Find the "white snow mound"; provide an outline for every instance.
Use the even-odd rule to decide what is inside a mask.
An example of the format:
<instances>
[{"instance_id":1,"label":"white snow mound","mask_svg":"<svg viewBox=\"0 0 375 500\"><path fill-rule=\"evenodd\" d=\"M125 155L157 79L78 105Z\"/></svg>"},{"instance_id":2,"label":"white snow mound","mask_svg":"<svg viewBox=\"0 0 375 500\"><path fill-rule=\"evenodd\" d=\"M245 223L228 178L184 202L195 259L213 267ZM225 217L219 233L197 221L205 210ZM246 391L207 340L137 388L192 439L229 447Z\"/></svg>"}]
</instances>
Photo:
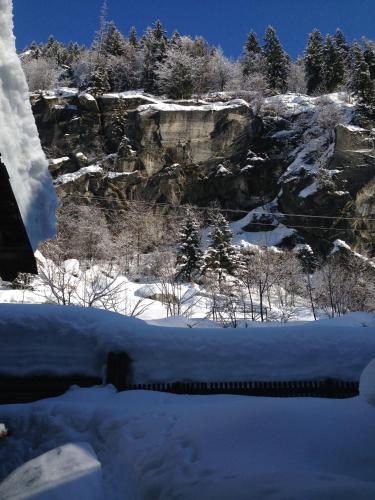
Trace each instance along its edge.
<instances>
[{"instance_id":1,"label":"white snow mound","mask_svg":"<svg viewBox=\"0 0 375 500\"><path fill-rule=\"evenodd\" d=\"M29 99L27 83L17 54L13 32L12 7L12 0L0 0L0 148L0 152L9 173L12 187L15 195L33 248L37 247L40 242L53 236L55 231L55 210L57 202L50 175L48 171L48 163L41 146Z\"/></svg>"}]
</instances>

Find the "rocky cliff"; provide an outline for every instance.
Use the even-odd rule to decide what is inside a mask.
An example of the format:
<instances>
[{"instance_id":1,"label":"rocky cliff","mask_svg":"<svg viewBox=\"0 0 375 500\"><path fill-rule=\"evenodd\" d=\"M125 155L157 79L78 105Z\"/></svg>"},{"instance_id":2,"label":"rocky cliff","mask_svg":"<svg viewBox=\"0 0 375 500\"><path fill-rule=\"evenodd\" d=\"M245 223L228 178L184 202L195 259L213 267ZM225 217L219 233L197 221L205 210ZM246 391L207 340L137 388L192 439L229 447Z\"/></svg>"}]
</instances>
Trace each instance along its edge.
<instances>
[{"instance_id":1,"label":"rocky cliff","mask_svg":"<svg viewBox=\"0 0 375 500\"><path fill-rule=\"evenodd\" d=\"M339 238L362 250L374 252L371 221L357 220L375 213L375 134L368 124L364 128L357 120L353 103L347 101L342 93L315 98L292 94L267 98L256 115L248 103L242 100L231 100L225 93L212 102L202 101L163 101L142 93L132 92L104 95L96 99L88 94L80 94L73 89L62 89L58 92L32 94L31 101L43 146L50 160L50 167L60 197L99 202L111 208L123 208L128 200L141 200L153 203L177 205L187 203L205 207L215 202L226 209L244 212L230 212L233 219L240 219L233 226L237 240L290 246L305 242L324 251L329 249L331 242Z\"/></svg>"}]
</instances>

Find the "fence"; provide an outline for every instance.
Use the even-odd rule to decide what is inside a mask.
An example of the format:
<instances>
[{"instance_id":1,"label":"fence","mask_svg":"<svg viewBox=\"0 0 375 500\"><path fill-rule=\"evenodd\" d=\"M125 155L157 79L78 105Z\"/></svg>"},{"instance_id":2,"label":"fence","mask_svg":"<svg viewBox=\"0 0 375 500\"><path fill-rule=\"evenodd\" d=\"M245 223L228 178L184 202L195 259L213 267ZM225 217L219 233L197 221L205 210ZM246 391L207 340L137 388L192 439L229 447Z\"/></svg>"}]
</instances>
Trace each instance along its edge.
<instances>
[{"instance_id":1,"label":"fence","mask_svg":"<svg viewBox=\"0 0 375 500\"><path fill-rule=\"evenodd\" d=\"M126 352L108 353L106 383L112 384L120 391L142 390L163 392L175 394L202 395L229 394L233 395L275 397L310 397L333 398L349 398L359 395L359 383L354 381L346 381L326 378L318 380L272 381L246 381L198 382L192 381L167 383L130 384L129 379L131 360ZM61 377L47 376L16 377L0 376L0 404L25 403L60 395L67 391L73 384L82 387L89 387L103 384L102 378L77 375Z\"/></svg>"},{"instance_id":2,"label":"fence","mask_svg":"<svg viewBox=\"0 0 375 500\"><path fill-rule=\"evenodd\" d=\"M323 380L305 381L278 381L226 382L187 382L165 383L143 384L129 384L123 390L142 390L166 392L174 394L207 395L222 394L273 397L312 397L335 398L349 398L359 395L359 382L345 381L333 379L321 379Z\"/></svg>"}]
</instances>

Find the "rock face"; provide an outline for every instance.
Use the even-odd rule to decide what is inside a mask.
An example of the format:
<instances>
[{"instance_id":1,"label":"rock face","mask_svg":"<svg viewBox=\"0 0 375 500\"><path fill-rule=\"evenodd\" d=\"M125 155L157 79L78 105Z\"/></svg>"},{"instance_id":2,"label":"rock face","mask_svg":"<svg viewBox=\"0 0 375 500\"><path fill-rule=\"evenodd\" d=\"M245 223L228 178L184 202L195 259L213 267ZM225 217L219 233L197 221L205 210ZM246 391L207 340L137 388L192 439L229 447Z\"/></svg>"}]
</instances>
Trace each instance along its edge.
<instances>
[{"instance_id":1,"label":"rock face","mask_svg":"<svg viewBox=\"0 0 375 500\"><path fill-rule=\"evenodd\" d=\"M368 233L367 227L355 228L341 216L360 216L366 212L369 199L373 204L375 170L374 133L371 129L350 125L353 118L353 105L345 102L344 96L337 94L326 96L325 100L290 94L268 98L264 101L261 112L256 115L244 100L220 102L186 101L163 101L142 93L107 94L98 98L69 89L57 93L32 94L31 100L43 147L51 160L50 166L60 197L83 196L89 203L99 196L102 204L117 208L125 207L127 200L145 200L152 203L174 204L189 203L204 207L216 202L226 209L250 211L258 207L268 206L276 223L295 228L295 236L283 242L287 245L306 242L325 251L337 237L374 252L372 240L363 235ZM321 117L323 108L328 115L341 113L337 124ZM245 231L259 231L255 220L247 218ZM332 217L318 220L312 216Z\"/></svg>"}]
</instances>

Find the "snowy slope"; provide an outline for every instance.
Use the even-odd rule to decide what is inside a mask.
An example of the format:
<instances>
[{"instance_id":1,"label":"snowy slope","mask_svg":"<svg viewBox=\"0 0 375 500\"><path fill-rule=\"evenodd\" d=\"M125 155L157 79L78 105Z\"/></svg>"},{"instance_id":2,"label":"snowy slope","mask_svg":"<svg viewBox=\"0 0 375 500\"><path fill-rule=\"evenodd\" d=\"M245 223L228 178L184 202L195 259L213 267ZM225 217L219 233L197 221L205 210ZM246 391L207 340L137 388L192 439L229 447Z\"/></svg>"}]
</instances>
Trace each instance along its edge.
<instances>
[{"instance_id":1,"label":"snowy slope","mask_svg":"<svg viewBox=\"0 0 375 500\"><path fill-rule=\"evenodd\" d=\"M178 328L149 325L144 321L97 309L47 305L16 305L0 304L0 374L26 375L31 373L50 374L72 374L77 373L101 377L106 361L106 353L112 350L125 350L133 360L133 379L134 383L169 382L176 380L219 381L315 379L330 377L358 380L363 369L375 355L375 315L356 313L337 319L283 324L264 324L245 329L199 328Z\"/></svg>"},{"instance_id":2,"label":"snowy slope","mask_svg":"<svg viewBox=\"0 0 375 500\"><path fill-rule=\"evenodd\" d=\"M48 163L42 150L37 130L30 106L27 85L15 47L15 40L13 35L12 6L12 0L0 0L0 148L0 152L10 175L12 185L33 249L37 247L38 243L54 235L56 198L48 169Z\"/></svg>"}]
</instances>

